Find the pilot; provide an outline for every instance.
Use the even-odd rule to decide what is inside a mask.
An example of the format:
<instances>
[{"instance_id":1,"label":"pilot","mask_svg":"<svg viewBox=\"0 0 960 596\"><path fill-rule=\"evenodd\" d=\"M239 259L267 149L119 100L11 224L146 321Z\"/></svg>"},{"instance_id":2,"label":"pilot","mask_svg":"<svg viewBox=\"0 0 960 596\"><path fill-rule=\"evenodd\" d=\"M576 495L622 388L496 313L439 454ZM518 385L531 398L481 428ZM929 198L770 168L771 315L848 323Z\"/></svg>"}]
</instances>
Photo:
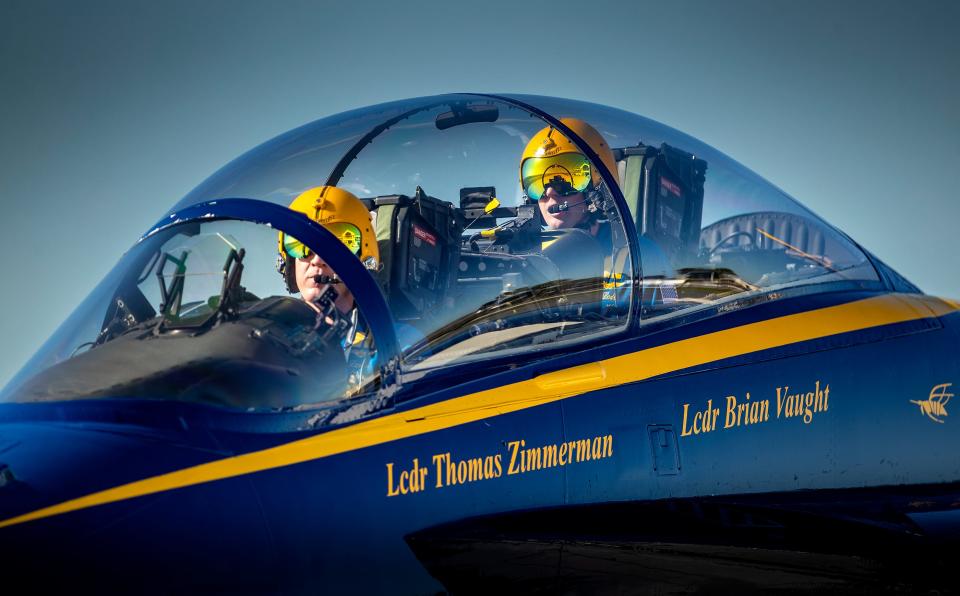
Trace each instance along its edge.
<instances>
[{"instance_id":1,"label":"pilot","mask_svg":"<svg viewBox=\"0 0 960 596\"><path fill-rule=\"evenodd\" d=\"M522 154L519 168L521 185L528 199L537 202L543 221L547 228L552 230L578 228L586 231L596 237L601 231L602 177L581 149L554 127L548 126L535 134L526 146ZM597 130L583 120L565 118L560 121L585 142L602 161L612 176L617 177L616 161L612 150Z\"/></svg>"},{"instance_id":2,"label":"pilot","mask_svg":"<svg viewBox=\"0 0 960 596\"><path fill-rule=\"evenodd\" d=\"M375 271L379 266L379 251L372 225L370 213L359 199L346 190L330 186L321 186L304 191L290 204L289 209L305 214L331 232L361 260L365 267ZM341 283L335 271L319 256L295 238L280 232L278 236L278 248L279 252L278 269L284 277L288 291L292 293L299 292L306 303L319 312L318 300L331 285L335 285L337 296L334 302L341 314L350 313L354 308L354 299L349 289Z\"/></svg>"},{"instance_id":3,"label":"pilot","mask_svg":"<svg viewBox=\"0 0 960 596\"><path fill-rule=\"evenodd\" d=\"M522 154L519 168L521 185L528 200L537 202L543 222L548 231L569 231L559 236L548 237L541 247L544 255L557 265L562 276L568 279L603 278L602 311L609 312L621 310L629 303L629 288L623 273L628 252L623 247L615 248L610 226L603 212L605 196L610 193L600 173L581 149L556 128L549 126L537 132L527 144ZM598 156L618 185L617 168L614 153L602 136L593 126L579 119L564 118L560 121L575 134Z\"/></svg>"},{"instance_id":4,"label":"pilot","mask_svg":"<svg viewBox=\"0 0 960 596\"><path fill-rule=\"evenodd\" d=\"M336 294L333 303L339 316L348 322L343 328L340 340L348 361L348 367L354 370L351 385L359 385L372 368L372 346L350 290L339 278L336 273L324 259L294 237L280 232L278 236L278 270L284 278L288 291L301 294L304 301L319 314L323 312L321 299L331 286ZM334 235L358 257L367 269L375 270L379 269L379 251L371 219L371 214L360 200L348 191L332 186L321 186L304 191L288 206L292 210L302 213L323 226ZM336 322L328 318L325 322L332 325Z\"/></svg>"},{"instance_id":5,"label":"pilot","mask_svg":"<svg viewBox=\"0 0 960 596\"><path fill-rule=\"evenodd\" d=\"M602 211L605 193L609 192L599 173L580 149L558 130L549 126L537 132L527 145L521 157L520 172L521 183L528 199L537 201L545 226L550 230L580 229L597 239L603 254L603 305L605 312L624 312L629 305L630 295L628 252L624 245L617 247L612 238L612 230ZM650 303L668 303L677 301L676 289L668 284L661 284L660 280L677 278L668 257L656 242L644 234L636 239L644 262L644 282L641 288L642 295L650 295ZM616 160L612 150L597 130L583 120L564 118L560 121L585 142L600 159L619 186ZM544 244L544 255L552 251L559 254L550 258L556 261L587 253L593 248L581 241L561 252L556 246L562 239L553 245Z\"/></svg>"}]
</instances>

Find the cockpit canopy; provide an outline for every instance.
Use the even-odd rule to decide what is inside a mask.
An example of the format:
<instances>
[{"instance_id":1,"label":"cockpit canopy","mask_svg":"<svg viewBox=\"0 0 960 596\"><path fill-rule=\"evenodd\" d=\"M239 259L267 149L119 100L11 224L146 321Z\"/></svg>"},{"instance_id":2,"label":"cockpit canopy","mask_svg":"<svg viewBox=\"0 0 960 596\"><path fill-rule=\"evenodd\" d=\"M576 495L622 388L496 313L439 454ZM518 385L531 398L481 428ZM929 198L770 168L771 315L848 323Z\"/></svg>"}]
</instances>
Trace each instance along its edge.
<instances>
[{"instance_id":1,"label":"cockpit canopy","mask_svg":"<svg viewBox=\"0 0 960 596\"><path fill-rule=\"evenodd\" d=\"M174 399L245 409L281 409L385 399L407 378L484 362L518 362L617 337L650 324L668 325L682 314L723 312L722 305L753 296L779 296L798 288L879 287L879 277L870 259L850 240L764 180L717 151L684 134L640 116L594 104L545 97L458 94L398 101L331 116L278 136L229 163L182 199L123 259L5 389L0 401L40 401L111 397ZM520 184L520 158L531 137L551 126L580 148L599 184L548 202L527 199ZM285 209L298 194L321 185L338 186L360 198L370 212L382 262L374 271L365 270L334 237L304 216ZM278 272L277 230L294 235L327 262L337 264L330 297L350 292L352 309L331 311L330 302L306 304ZM583 138L563 124L570 118L589 123L612 150L613 171ZM576 208L590 213L576 225L549 227L544 217Z\"/></svg>"}]
</instances>

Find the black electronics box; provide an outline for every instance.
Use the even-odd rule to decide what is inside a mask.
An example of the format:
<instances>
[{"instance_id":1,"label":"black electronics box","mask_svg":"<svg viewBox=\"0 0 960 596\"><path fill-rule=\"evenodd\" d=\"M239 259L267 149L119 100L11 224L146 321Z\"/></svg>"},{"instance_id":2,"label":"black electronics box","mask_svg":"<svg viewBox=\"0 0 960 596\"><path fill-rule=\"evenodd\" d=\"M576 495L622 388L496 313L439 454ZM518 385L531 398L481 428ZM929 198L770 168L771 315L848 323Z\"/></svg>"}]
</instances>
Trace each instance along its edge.
<instances>
[{"instance_id":1,"label":"black electronics box","mask_svg":"<svg viewBox=\"0 0 960 596\"><path fill-rule=\"evenodd\" d=\"M661 248L679 262L686 262L695 257L699 248L699 237L701 228L705 177L708 163L685 151L663 144L658 148L642 145L617 150L618 156L626 165L622 174L624 195L635 217L639 233L657 242Z\"/></svg>"},{"instance_id":2,"label":"black electronics box","mask_svg":"<svg viewBox=\"0 0 960 596\"><path fill-rule=\"evenodd\" d=\"M417 319L442 305L450 290L455 286L460 252L460 237L463 227L462 217L453 204L429 196L418 186L414 196L399 195L381 196L368 201L368 205L376 212L376 230L382 265L377 277L383 288L395 315L402 319Z\"/></svg>"}]
</instances>

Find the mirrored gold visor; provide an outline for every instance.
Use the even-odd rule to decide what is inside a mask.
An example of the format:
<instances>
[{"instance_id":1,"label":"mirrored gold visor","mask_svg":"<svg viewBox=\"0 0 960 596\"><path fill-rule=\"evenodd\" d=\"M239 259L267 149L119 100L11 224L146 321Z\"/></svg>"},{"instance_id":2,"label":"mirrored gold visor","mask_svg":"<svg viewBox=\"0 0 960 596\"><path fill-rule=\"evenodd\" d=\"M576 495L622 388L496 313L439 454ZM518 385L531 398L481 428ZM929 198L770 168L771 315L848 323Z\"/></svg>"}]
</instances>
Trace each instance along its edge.
<instances>
[{"instance_id":1,"label":"mirrored gold visor","mask_svg":"<svg viewBox=\"0 0 960 596\"><path fill-rule=\"evenodd\" d=\"M361 251L361 234L358 228L350 223L340 222L336 222L324 225L325 228L332 233L349 249L356 255L359 256ZM287 256L296 259L310 257L313 253L307 246L295 238L287 234L283 234L282 244L284 252Z\"/></svg>"},{"instance_id":2,"label":"mirrored gold visor","mask_svg":"<svg viewBox=\"0 0 960 596\"><path fill-rule=\"evenodd\" d=\"M521 165L521 181L525 193L531 200L539 200L548 186L554 186L555 190L562 195L576 194L585 190L589 187L591 176L591 164L585 155L578 153L563 153L558 155L547 157L531 157L524 160Z\"/></svg>"}]
</instances>

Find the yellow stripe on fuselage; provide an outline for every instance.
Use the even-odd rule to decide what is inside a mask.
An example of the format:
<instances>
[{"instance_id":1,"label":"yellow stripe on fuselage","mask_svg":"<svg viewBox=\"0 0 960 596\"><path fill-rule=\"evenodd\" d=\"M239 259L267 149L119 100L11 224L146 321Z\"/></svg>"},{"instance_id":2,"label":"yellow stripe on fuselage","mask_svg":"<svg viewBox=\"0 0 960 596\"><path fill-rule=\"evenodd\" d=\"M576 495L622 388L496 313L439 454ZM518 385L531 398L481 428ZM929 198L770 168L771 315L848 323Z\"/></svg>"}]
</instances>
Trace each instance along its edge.
<instances>
[{"instance_id":1,"label":"yellow stripe on fuselage","mask_svg":"<svg viewBox=\"0 0 960 596\"><path fill-rule=\"evenodd\" d=\"M123 500L305 462L448 428L557 401L576 395L634 382L736 356L842 333L944 315L960 309L960 304L918 295L887 294L849 303L752 323L647 349L637 352L546 374L535 378L462 396L403 412L388 415L256 452L222 459L119 486L38 510L0 522L0 528Z\"/></svg>"}]
</instances>

